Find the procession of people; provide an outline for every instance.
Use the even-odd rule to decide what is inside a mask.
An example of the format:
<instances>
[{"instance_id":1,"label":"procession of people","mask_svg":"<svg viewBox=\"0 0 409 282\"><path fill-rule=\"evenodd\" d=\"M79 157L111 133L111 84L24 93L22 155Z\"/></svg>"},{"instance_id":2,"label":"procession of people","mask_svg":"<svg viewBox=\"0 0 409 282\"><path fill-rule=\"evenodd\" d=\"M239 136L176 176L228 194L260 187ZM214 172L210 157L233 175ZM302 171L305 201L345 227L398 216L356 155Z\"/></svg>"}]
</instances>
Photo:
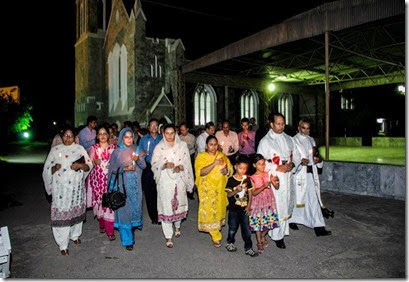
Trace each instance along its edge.
<instances>
[{"instance_id":1,"label":"procession of people","mask_svg":"<svg viewBox=\"0 0 409 282\"><path fill-rule=\"evenodd\" d=\"M298 132L293 138L285 133L285 117L280 113L271 113L268 119L269 130L256 145L256 136L254 119L243 118L240 123L242 130L237 133L231 130L231 123L227 119L216 128L213 122L206 123L204 130L195 135L190 133L186 123L181 123L178 127L173 124L161 124L154 118L149 121L147 129L140 128L139 123L131 122L118 133L118 124L103 123L97 128L97 118L91 115L81 131L67 127L60 131L61 144L53 144L44 165L43 176L46 192L52 197L51 214L51 225L55 240L63 256L69 255L68 244L71 239L76 245L81 243L82 224L85 219L86 208L92 208L94 217L98 220L99 233L105 233L110 241L116 240L115 229L119 232L121 245L130 252L136 243L135 230L142 230L145 219L141 211L144 197L151 223L161 225L166 247L174 248L174 238L181 237L182 223L189 215L189 200L196 200L193 195L196 190L198 205L197 231L209 233L213 247L220 248L224 241L227 251L236 252L235 235L239 228L244 242L244 253L252 258L262 254L269 246L267 233L278 248L285 249L284 237L290 235L290 229L297 230L299 224L313 228L317 237L331 235L331 231L325 230L325 223L321 209L326 209L321 199L319 177L323 164L314 139L310 135L311 121L303 118L299 123ZM125 198L119 207L112 208L103 203L103 198L117 190ZM227 223L228 237L223 239L221 230ZM253 249L252 236L255 236L257 249Z\"/></svg>"}]
</instances>

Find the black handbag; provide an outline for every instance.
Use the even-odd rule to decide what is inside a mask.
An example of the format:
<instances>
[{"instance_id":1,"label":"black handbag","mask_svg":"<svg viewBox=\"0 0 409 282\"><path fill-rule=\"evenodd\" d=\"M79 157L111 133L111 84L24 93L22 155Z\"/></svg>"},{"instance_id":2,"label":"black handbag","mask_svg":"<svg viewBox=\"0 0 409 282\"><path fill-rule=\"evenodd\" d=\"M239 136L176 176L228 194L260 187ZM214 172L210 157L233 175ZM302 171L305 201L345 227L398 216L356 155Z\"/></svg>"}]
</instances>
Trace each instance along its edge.
<instances>
[{"instance_id":1,"label":"black handbag","mask_svg":"<svg viewBox=\"0 0 409 282\"><path fill-rule=\"evenodd\" d=\"M119 173L119 168L115 176L114 187L115 187L115 191L109 191L103 194L102 197L102 206L107 207L113 210L116 210L124 206L125 206L127 197L126 192L124 181L123 173ZM120 188L119 181L119 174L121 174L122 178L122 182L123 192L122 192L118 189Z\"/></svg>"}]
</instances>

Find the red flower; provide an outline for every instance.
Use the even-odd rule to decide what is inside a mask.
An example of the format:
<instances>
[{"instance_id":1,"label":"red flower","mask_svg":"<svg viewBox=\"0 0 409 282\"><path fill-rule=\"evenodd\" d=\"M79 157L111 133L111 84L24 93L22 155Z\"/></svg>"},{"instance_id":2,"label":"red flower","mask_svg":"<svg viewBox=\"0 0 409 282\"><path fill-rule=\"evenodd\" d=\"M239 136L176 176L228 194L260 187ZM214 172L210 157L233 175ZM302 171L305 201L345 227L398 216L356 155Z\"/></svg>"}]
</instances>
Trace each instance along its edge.
<instances>
[{"instance_id":1,"label":"red flower","mask_svg":"<svg viewBox=\"0 0 409 282\"><path fill-rule=\"evenodd\" d=\"M275 165L279 165L280 161L280 157L278 156L274 153L272 160Z\"/></svg>"}]
</instances>

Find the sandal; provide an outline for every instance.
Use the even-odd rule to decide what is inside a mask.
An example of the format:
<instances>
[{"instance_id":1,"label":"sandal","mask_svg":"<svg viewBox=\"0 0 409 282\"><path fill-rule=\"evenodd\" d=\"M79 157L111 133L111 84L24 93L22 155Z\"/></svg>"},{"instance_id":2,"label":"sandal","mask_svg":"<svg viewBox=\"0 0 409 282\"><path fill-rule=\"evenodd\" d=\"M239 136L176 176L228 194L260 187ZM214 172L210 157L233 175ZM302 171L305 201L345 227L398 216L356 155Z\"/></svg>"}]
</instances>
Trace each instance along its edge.
<instances>
[{"instance_id":1,"label":"sandal","mask_svg":"<svg viewBox=\"0 0 409 282\"><path fill-rule=\"evenodd\" d=\"M264 244L263 243L259 243L257 245L259 255L260 254L264 252Z\"/></svg>"},{"instance_id":2,"label":"sandal","mask_svg":"<svg viewBox=\"0 0 409 282\"><path fill-rule=\"evenodd\" d=\"M268 242L264 237L263 243L262 241L263 247L263 248L267 248L269 246Z\"/></svg>"},{"instance_id":3,"label":"sandal","mask_svg":"<svg viewBox=\"0 0 409 282\"><path fill-rule=\"evenodd\" d=\"M99 232L101 233L105 233L105 228L99 228Z\"/></svg>"},{"instance_id":4,"label":"sandal","mask_svg":"<svg viewBox=\"0 0 409 282\"><path fill-rule=\"evenodd\" d=\"M221 241L213 241L213 246L216 248L220 248L222 246Z\"/></svg>"},{"instance_id":5,"label":"sandal","mask_svg":"<svg viewBox=\"0 0 409 282\"><path fill-rule=\"evenodd\" d=\"M116 239L115 235L112 235L108 236L109 241L114 241Z\"/></svg>"},{"instance_id":6,"label":"sandal","mask_svg":"<svg viewBox=\"0 0 409 282\"><path fill-rule=\"evenodd\" d=\"M126 246L126 250L131 251L133 250L133 245L128 245L130 246Z\"/></svg>"},{"instance_id":7,"label":"sandal","mask_svg":"<svg viewBox=\"0 0 409 282\"><path fill-rule=\"evenodd\" d=\"M61 252L61 255L66 256L70 255L69 254L69 253L68 249L63 250L59 251Z\"/></svg>"},{"instance_id":8,"label":"sandal","mask_svg":"<svg viewBox=\"0 0 409 282\"><path fill-rule=\"evenodd\" d=\"M176 228L175 231L175 237L180 237L181 233L180 228Z\"/></svg>"},{"instance_id":9,"label":"sandal","mask_svg":"<svg viewBox=\"0 0 409 282\"><path fill-rule=\"evenodd\" d=\"M169 248L173 248L173 244L172 239L167 239L166 244L167 247Z\"/></svg>"}]
</instances>

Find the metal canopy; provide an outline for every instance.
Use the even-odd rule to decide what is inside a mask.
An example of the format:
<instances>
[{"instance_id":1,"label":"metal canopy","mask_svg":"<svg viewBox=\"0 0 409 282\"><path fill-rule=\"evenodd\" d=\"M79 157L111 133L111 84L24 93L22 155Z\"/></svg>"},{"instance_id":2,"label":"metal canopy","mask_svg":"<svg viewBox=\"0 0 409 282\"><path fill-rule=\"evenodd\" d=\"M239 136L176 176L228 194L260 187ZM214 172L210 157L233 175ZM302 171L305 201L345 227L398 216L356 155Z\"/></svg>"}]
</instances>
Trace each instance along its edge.
<instances>
[{"instance_id":1,"label":"metal canopy","mask_svg":"<svg viewBox=\"0 0 409 282\"><path fill-rule=\"evenodd\" d=\"M191 62L182 67L182 72L186 74L187 80L192 81L193 73L189 79L189 72L198 72L204 74L234 77L276 82L290 83L294 85L304 86L325 84L325 44L324 35L325 31L329 31L329 69L329 81L332 90L363 87L393 83L403 83L405 79L405 28L404 1L398 0L346 0L328 3L291 18L286 21L229 45Z\"/></svg>"}]
</instances>

